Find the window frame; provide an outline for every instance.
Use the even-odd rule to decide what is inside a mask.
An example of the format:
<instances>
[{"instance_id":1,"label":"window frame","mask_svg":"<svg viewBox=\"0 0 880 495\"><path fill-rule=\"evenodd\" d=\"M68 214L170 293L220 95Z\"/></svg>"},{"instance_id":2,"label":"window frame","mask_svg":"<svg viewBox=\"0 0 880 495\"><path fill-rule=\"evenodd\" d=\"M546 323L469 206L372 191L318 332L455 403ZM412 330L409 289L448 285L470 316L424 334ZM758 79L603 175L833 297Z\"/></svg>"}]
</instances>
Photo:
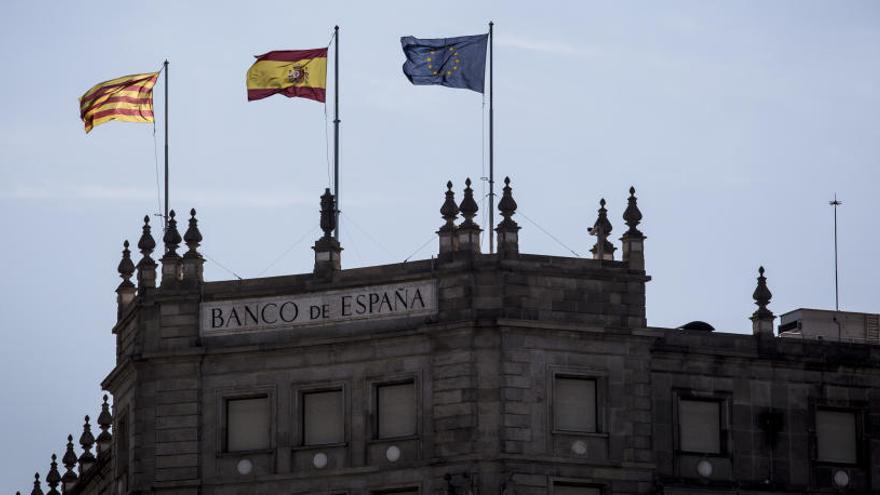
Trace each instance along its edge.
<instances>
[{"instance_id":1,"label":"window frame","mask_svg":"<svg viewBox=\"0 0 880 495\"><path fill-rule=\"evenodd\" d=\"M837 405L820 403L813 406L812 411L811 448L811 458L814 463L828 466L851 467L849 468L862 466L865 459L865 455L863 451L863 443L859 440L863 438L864 426L864 410L856 405ZM818 431L818 413L821 411L849 413L853 415L854 423L854 437L855 455L856 459L854 463L823 460L819 458Z\"/></svg>"},{"instance_id":2,"label":"window frame","mask_svg":"<svg viewBox=\"0 0 880 495\"><path fill-rule=\"evenodd\" d=\"M257 390L247 393L243 392L226 394L222 395L220 399L220 453L226 455L237 455L270 452L274 449L276 432L274 395L271 390L265 389L263 390ZM236 450L229 450L228 439L229 441L229 427L228 406L231 401L255 399L261 399L266 398L269 418L268 447L260 449Z\"/></svg>"},{"instance_id":3,"label":"window frame","mask_svg":"<svg viewBox=\"0 0 880 495\"><path fill-rule=\"evenodd\" d=\"M369 438L374 441L397 441L416 438L420 437L421 427L421 418L422 406L420 381L418 375L405 375L386 379L371 380L368 384L371 396L370 406L371 408L369 420L370 428L370 434ZM379 392L381 387L400 385L404 385L410 383L413 387L413 395L414 399L413 410L415 422L415 431L411 434L399 436L380 437L380 430L381 413L379 405Z\"/></svg>"},{"instance_id":4,"label":"window frame","mask_svg":"<svg viewBox=\"0 0 880 495\"><path fill-rule=\"evenodd\" d=\"M548 402L549 411L548 418L551 428L551 432L555 434L585 436L606 436L605 409L604 405L606 401L605 386L606 376L584 370L562 369L551 369L549 375L549 387L551 398ZM594 382L594 419L595 427L594 431L582 430L572 430L560 428L557 423L557 378L590 381Z\"/></svg>"},{"instance_id":5,"label":"window frame","mask_svg":"<svg viewBox=\"0 0 880 495\"><path fill-rule=\"evenodd\" d=\"M255 387L233 387L217 389L215 393L216 401L216 416L217 426L216 439L217 457L236 456L247 454L271 453L275 450L278 440L278 408L276 403L277 395L274 384ZM226 404L228 400L249 399L255 399L261 397L269 397L269 445L266 449L254 450L236 450L230 452L227 447L228 431L228 422Z\"/></svg>"},{"instance_id":6,"label":"window frame","mask_svg":"<svg viewBox=\"0 0 880 495\"><path fill-rule=\"evenodd\" d=\"M129 408L127 405L120 411L115 411L114 423L112 427L113 438L112 455L115 464L114 479L126 478L125 482L127 487L127 476L130 470L130 430L131 426Z\"/></svg>"},{"instance_id":7,"label":"window frame","mask_svg":"<svg viewBox=\"0 0 880 495\"><path fill-rule=\"evenodd\" d=\"M589 488L596 489L600 495L605 495L607 491L607 485L600 483L594 482L588 479L561 477L550 477L548 481L549 483L549 495L555 495L557 486L584 488Z\"/></svg>"},{"instance_id":8,"label":"window frame","mask_svg":"<svg viewBox=\"0 0 880 495\"><path fill-rule=\"evenodd\" d=\"M350 440L350 431L351 411L348 386L347 382L332 382L328 383L314 384L296 387L293 395L295 403L293 410L294 429L296 436L295 448L323 448L341 446L347 446ZM305 407L305 398L308 394L339 391L342 395L342 441L333 443L310 444L306 443L305 431L306 426Z\"/></svg>"},{"instance_id":9,"label":"window frame","mask_svg":"<svg viewBox=\"0 0 880 495\"><path fill-rule=\"evenodd\" d=\"M369 495L393 495L403 493L410 491L415 490L417 494L422 494L422 488L420 484L412 485L408 484L404 484L399 486L394 486L386 488L369 489L368 491Z\"/></svg>"},{"instance_id":10,"label":"window frame","mask_svg":"<svg viewBox=\"0 0 880 495\"><path fill-rule=\"evenodd\" d=\"M732 455L731 436L731 420L732 416L730 411L731 397L730 392L713 392L709 393L686 390L674 390L673 413L674 429L673 434L674 450L676 455L686 455L721 458L728 458ZM719 414L718 434L719 438L719 453L683 450L681 443L682 426L681 421L681 401L709 402L718 404Z\"/></svg>"}]
</instances>

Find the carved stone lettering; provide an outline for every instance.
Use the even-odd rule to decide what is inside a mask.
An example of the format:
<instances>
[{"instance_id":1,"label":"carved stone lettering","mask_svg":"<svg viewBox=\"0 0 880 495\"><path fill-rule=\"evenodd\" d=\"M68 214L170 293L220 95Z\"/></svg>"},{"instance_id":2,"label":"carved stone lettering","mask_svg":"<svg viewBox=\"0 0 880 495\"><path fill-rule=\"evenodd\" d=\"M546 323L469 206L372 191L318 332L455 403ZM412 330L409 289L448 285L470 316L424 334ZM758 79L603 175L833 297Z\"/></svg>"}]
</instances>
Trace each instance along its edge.
<instances>
[{"instance_id":1,"label":"carved stone lettering","mask_svg":"<svg viewBox=\"0 0 880 495\"><path fill-rule=\"evenodd\" d=\"M384 318L399 318L435 314L437 309L436 284L433 280L389 285L364 287L345 290L262 298L205 302L201 304L200 332L204 336L225 335L282 329L294 327L358 320Z\"/></svg>"}]
</instances>

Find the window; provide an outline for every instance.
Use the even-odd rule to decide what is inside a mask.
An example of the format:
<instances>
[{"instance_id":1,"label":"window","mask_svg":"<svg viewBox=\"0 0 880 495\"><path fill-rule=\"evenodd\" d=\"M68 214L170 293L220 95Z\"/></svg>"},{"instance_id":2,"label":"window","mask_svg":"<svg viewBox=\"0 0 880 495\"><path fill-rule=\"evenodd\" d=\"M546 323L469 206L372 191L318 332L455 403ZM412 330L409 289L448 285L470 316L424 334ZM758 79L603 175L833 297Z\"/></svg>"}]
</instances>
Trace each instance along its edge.
<instances>
[{"instance_id":1,"label":"window","mask_svg":"<svg viewBox=\"0 0 880 495\"><path fill-rule=\"evenodd\" d=\"M554 422L556 430L579 432L597 432L596 380L578 377L556 376L554 380Z\"/></svg>"},{"instance_id":2,"label":"window","mask_svg":"<svg viewBox=\"0 0 880 495\"><path fill-rule=\"evenodd\" d=\"M118 473L125 473L128 471L129 459L129 439L128 414L122 414L118 419L114 431L114 438L116 441L116 449L113 453L117 460L117 467Z\"/></svg>"},{"instance_id":3,"label":"window","mask_svg":"<svg viewBox=\"0 0 880 495\"><path fill-rule=\"evenodd\" d=\"M379 439L411 436L417 434L417 412L415 382L393 384L379 384L376 388L376 397L377 435Z\"/></svg>"},{"instance_id":4,"label":"window","mask_svg":"<svg viewBox=\"0 0 880 495\"><path fill-rule=\"evenodd\" d=\"M711 400L679 399L678 407L679 450L686 452L717 454L722 454L721 401Z\"/></svg>"},{"instance_id":5,"label":"window","mask_svg":"<svg viewBox=\"0 0 880 495\"><path fill-rule=\"evenodd\" d=\"M558 482L553 484L553 488L552 495L601 495L601 489L594 486L589 486L566 483L560 483Z\"/></svg>"},{"instance_id":6,"label":"window","mask_svg":"<svg viewBox=\"0 0 880 495\"><path fill-rule=\"evenodd\" d=\"M833 410L820 410L816 410L817 461L852 464L857 464L857 446L856 415L853 411Z\"/></svg>"},{"instance_id":7,"label":"window","mask_svg":"<svg viewBox=\"0 0 880 495\"><path fill-rule=\"evenodd\" d=\"M303 394L303 444L310 445L335 444L344 442L344 406L343 393L341 389L335 390L308 392Z\"/></svg>"},{"instance_id":8,"label":"window","mask_svg":"<svg viewBox=\"0 0 880 495\"><path fill-rule=\"evenodd\" d=\"M226 452L232 452L270 449L270 419L269 400L268 396L247 398L231 399L226 400Z\"/></svg>"},{"instance_id":9,"label":"window","mask_svg":"<svg viewBox=\"0 0 880 495\"><path fill-rule=\"evenodd\" d=\"M387 490L375 491L371 492L371 495L418 495L419 493L418 488L405 488L401 489Z\"/></svg>"}]
</instances>

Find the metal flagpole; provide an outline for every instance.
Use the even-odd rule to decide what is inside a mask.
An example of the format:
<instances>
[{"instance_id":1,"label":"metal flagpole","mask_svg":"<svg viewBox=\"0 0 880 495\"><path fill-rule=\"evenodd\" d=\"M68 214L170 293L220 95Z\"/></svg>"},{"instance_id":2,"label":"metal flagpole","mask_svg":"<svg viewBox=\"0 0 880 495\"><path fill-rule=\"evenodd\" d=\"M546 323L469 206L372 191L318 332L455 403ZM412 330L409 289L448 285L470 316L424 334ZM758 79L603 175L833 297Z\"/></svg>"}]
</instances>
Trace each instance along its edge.
<instances>
[{"instance_id":1,"label":"metal flagpole","mask_svg":"<svg viewBox=\"0 0 880 495\"><path fill-rule=\"evenodd\" d=\"M334 96L334 109L335 113L334 118L334 174L335 222L334 239L339 240L339 125L340 121L339 116L339 28L337 24L334 29L334 39L335 45L334 66L335 74L334 79L335 83Z\"/></svg>"},{"instance_id":2,"label":"metal flagpole","mask_svg":"<svg viewBox=\"0 0 880 495\"><path fill-rule=\"evenodd\" d=\"M833 206L834 210L834 251L835 273L835 303L836 311L839 311L839 299L838 276L838 263L837 218L837 207L843 203L838 200L835 193L834 200L829 202L829 205Z\"/></svg>"},{"instance_id":3,"label":"metal flagpole","mask_svg":"<svg viewBox=\"0 0 880 495\"><path fill-rule=\"evenodd\" d=\"M494 209L495 205L494 200L494 114L493 98L494 96L493 79L493 71L494 67L493 58L493 30L494 22L489 22L489 63L490 61L489 76L490 102L489 109L489 129L490 133L489 142L489 166L490 170L489 177L490 200L489 211L489 217L490 225L489 240L490 254L494 253Z\"/></svg>"},{"instance_id":4,"label":"metal flagpole","mask_svg":"<svg viewBox=\"0 0 880 495\"><path fill-rule=\"evenodd\" d=\"M164 188L165 186L164 219L164 224L166 231L168 226L169 206L169 161L168 132L168 69L169 63L166 59L164 62L165 94L165 141L164 145L165 159Z\"/></svg>"}]
</instances>

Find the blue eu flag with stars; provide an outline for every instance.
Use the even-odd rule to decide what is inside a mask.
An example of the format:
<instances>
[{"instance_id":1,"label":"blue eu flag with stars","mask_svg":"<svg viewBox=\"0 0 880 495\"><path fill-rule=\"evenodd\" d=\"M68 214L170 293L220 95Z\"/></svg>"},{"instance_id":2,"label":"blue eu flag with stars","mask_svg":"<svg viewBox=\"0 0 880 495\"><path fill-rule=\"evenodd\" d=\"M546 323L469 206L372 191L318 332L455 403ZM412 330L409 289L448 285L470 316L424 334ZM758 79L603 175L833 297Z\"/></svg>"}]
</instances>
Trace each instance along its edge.
<instances>
[{"instance_id":1,"label":"blue eu flag with stars","mask_svg":"<svg viewBox=\"0 0 880 495\"><path fill-rule=\"evenodd\" d=\"M479 35L433 39L420 39L410 36L401 37L401 42L404 53L407 59L403 66L403 72L413 85L441 85L449 87L469 89L484 94L485 71L488 34Z\"/></svg>"}]
</instances>

